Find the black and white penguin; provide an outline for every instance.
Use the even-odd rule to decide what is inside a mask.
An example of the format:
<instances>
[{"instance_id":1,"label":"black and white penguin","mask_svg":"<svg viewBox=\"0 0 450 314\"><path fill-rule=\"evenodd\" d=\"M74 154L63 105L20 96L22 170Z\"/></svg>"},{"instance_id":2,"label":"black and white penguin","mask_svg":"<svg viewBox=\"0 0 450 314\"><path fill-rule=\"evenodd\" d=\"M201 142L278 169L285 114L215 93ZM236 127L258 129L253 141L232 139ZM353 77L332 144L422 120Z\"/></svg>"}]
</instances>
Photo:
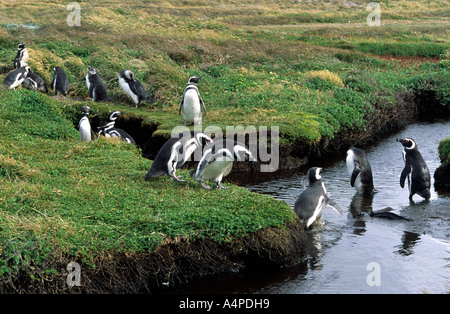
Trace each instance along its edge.
<instances>
[{"instance_id":1,"label":"black and white penguin","mask_svg":"<svg viewBox=\"0 0 450 314\"><path fill-rule=\"evenodd\" d=\"M350 176L351 186L355 188L358 192L364 195L368 195L372 194L377 191L374 189L373 178L371 167L365 153L362 149L351 147L347 152L346 163L348 172Z\"/></svg>"},{"instance_id":2,"label":"black and white penguin","mask_svg":"<svg viewBox=\"0 0 450 314\"><path fill-rule=\"evenodd\" d=\"M30 70L30 71L25 78L22 83L22 85L26 88L31 90L40 91L46 93L48 92L47 86L45 82L41 77L34 73Z\"/></svg>"},{"instance_id":3,"label":"black and white penguin","mask_svg":"<svg viewBox=\"0 0 450 314\"><path fill-rule=\"evenodd\" d=\"M204 183L204 181L211 181L215 182L218 189L222 189L227 188L220 184L222 179L230 173L234 161L244 161L248 158L248 161L257 162L256 158L254 158L249 150L241 143L230 140L219 140L205 146L203 155L195 170L191 171L191 176L200 183L202 187L208 190L212 189L212 187Z\"/></svg>"},{"instance_id":4,"label":"black and white penguin","mask_svg":"<svg viewBox=\"0 0 450 314\"><path fill-rule=\"evenodd\" d=\"M54 91L55 95L59 93L65 96L67 95L69 88L69 81L67 75L64 70L60 67L55 67L54 69L54 73L53 78L51 83L51 87Z\"/></svg>"},{"instance_id":5,"label":"black and white penguin","mask_svg":"<svg viewBox=\"0 0 450 314\"><path fill-rule=\"evenodd\" d=\"M78 128L80 135L80 137L81 141L88 142L92 140L92 132L91 127L88 116L90 112L90 107L86 105L82 107L82 116L78 124L77 130Z\"/></svg>"},{"instance_id":6,"label":"black and white penguin","mask_svg":"<svg viewBox=\"0 0 450 314\"><path fill-rule=\"evenodd\" d=\"M124 113L119 111L115 111L110 114L110 115L108 119L104 124L103 126L98 127L99 132L99 136L103 133L105 137L116 137L121 139L121 140L131 144L136 144L136 143L132 136L130 135L125 131L121 129L117 128L115 128L115 123L118 117L119 117Z\"/></svg>"},{"instance_id":7,"label":"black and white penguin","mask_svg":"<svg viewBox=\"0 0 450 314\"><path fill-rule=\"evenodd\" d=\"M131 70L122 70L118 75L119 84L124 91L130 96L137 107L141 102L153 103L154 102L150 95L147 92L144 87L136 78L134 74Z\"/></svg>"},{"instance_id":8,"label":"black and white penguin","mask_svg":"<svg viewBox=\"0 0 450 314\"><path fill-rule=\"evenodd\" d=\"M404 147L403 154L405 165L400 177L400 186L404 188L406 178L408 178L409 196L410 201L412 201L414 193L426 199L429 199L431 195L430 191L431 181L430 173L427 165L418 149L416 142L410 138L397 139Z\"/></svg>"},{"instance_id":9,"label":"black and white penguin","mask_svg":"<svg viewBox=\"0 0 450 314\"><path fill-rule=\"evenodd\" d=\"M306 226L308 228L318 219L322 216L323 211L326 206L329 206L342 215L343 213L339 206L336 202L329 198L320 174L322 168L316 167L311 167L308 172L309 185L299 196L294 206L294 211L298 217Z\"/></svg>"},{"instance_id":10,"label":"black and white penguin","mask_svg":"<svg viewBox=\"0 0 450 314\"><path fill-rule=\"evenodd\" d=\"M5 78L3 82L3 84L7 86L8 89L14 89L20 85L21 85L24 80L28 74L29 73L31 72L31 68L27 66L25 66L16 69L9 73Z\"/></svg>"},{"instance_id":11,"label":"black and white penguin","mask_svg":"<svg viewBox=\"0 0 450 314\"><path fill-rule=\"evenodd\" d=\"M88 67L88 72L86 76L86 81L87 87L89 91L89 97L91 97L93 102L97 102L102 101L107 99L107 92L106 88L104 84L98 75L96 69L92 67Z\"/></svg>"},{"instance_id":12,"label":"black and white penguin","mask_svg":"<svg viewBox=\"0 0 450 314\"><path fill-rule=\"evenodd\" d=\"M16 55L15 59L13 59L14 63L14 68L17 69L21 67L23 67L28 66L28 62L29 56L27 48L26 48L24 43L20 43L18 46L18 51Z\"/></svg>"},{"instance_id":13,"label":"black and white penguin","mask_svg":"<svg viewBox=\"0 0 450 314\"><path fill-rule=\"evenodd\" d=\"M195 150L213 142L211 138L207 134L200 132L183 132L177 137L173 137L170 139L162 146L152 164L150 169L145 176L145 180L161 176L166 175L179 182L184 182L180 180L180 176L176 177L176 170L182 167L187 160L191 157Z\"/></svg>"},{"instance_id":14,"label":"black and white penguin","mask_svg":"<svg viewBox=\"0 0 450 314\"><path fill-rule=\"evenodd\" d=\"M201 78L194 76L189 78L188 84L184 91L182 100L179 106L179 115L183 110L183 118L185 122L186 127L188 123L192 123L195 125L200 125L202 118L202 110L206 115L206 109L203 101L200 95L197 84Z\"/></svg>"}]
</instances>

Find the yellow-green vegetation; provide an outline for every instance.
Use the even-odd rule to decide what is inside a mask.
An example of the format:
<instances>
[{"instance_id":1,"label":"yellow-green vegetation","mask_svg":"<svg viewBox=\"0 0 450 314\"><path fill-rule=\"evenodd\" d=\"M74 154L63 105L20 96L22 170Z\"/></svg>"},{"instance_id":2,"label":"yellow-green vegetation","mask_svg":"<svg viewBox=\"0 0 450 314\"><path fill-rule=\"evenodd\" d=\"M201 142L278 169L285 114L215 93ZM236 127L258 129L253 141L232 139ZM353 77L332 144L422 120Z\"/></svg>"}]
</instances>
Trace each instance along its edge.
<instances>
[{"instance_id":1,"label":"yellow-green vegetation","mask_svg":"<svg viewBox=\"0 0 450 314\"><path fill-rule=\"evenodd\" d=\"M156 135L168 135L174 127L184 123L177 110L184 89L190 75L201 75L199 88L208 112L203 118L203 126L279 126L282 145L304 143L306 148L348 132L368 133L380 121L384 122L394 115L399 100L427 96L430 103L447 106L450 99L450 78L448 65L449 9L447 1L381 1L381 27L371 27L366 24L366 1L277 1L261 0L185 1L181 0L124 2L116 0L78 1L81 9L81 26L68 26L67 1L1 1L0 9L0 80L11 70L18 43L25 42L29 50L31 68L50 85L54 66L62 66L68 74L71 89L67 99L56 99L33 92L0 90L0 276L14 275L31 267L42 272L56 272L53 262L63 256L85 261L94 267L102 256L111 254L153 252L162 242L177 239L211 239L220 244L269 227L283 228L295 218L288 205L234 186L225 191L204 191L190 179L183 185L166 178L145 183L143 176L152 162L142 157L138 148L104 139L91 143L80 143L75 128L82 105L90 104L93 118L104 119L111 110L126 111L125 119L138 117L144 125L157 126ZM155 103L133 108L130 100L117 83L117 73L126 68L131 69L155 99ZM111 99L104 103L90 103L85 81L88 65L97 68ZM188 178L188 171L179 172Z\"/></svg>"},{"instance_id":2,"label":"yellow-green vegetation","mask_svg":"<svg viewBox=\"0 0 450 314\"><path fill-rule=\"evenodd\" d=\"M124 253L149 253L165 241L186 238L193 242L206 238L221 243L273 226L282 228L294 219L294 214L288 205L266 196L250 193L246 189L230 185L227 191L207 191L199 187L198 183L190 178L186 169L179 172L187 178L188 183L178 183L166 177L147 182L142 179L152 162L140 156L139 150L133 145L127 145L118 140L104 138L88 143L80 142L78 133L53 100L46 96L34 92L22 91L0 91L2 100L0 122L0 231L0 277L22 271L28 267L56 267L52 262L62 256L70 256L95 266L105 255Z\"/></svg>"}]
</instances>

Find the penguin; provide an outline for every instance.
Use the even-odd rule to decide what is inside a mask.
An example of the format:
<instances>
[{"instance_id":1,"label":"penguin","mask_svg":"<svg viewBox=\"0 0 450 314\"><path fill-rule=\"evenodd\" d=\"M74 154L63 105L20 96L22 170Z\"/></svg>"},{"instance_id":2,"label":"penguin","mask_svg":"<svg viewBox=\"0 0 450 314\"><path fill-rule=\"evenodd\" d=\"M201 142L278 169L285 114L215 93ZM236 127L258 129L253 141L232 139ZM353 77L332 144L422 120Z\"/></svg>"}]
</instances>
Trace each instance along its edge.
<instances>
[{"instance_id":1,"label":"penguin","mask_svg":"<svg viewBox=\"0 0 450 314\"><path fill-rule=\"evenodd\" d=\"M122 70L118 75L119 84L124 91L130 96L137 107L141 102L145 102L152 103L154 102L150 95L147 92L144 87L136 78L134 74L131 70Z\"/></svg>"},{"instance_id":2,"label":"penguin","mask_svg":"<svg viewBox=\"0 0 450 314\"><path fill-rule=\"evenodd\" d=\"M98 75L96 69L92 67L88 67L88 73L86 76L86 81L87 87L89 91L89 97L91 97L93 102L97 102L102 101L107 99L107 93L106 88L104 84Z\"/></svg>"},{"instance_id":3,"label":"penguin","mask_svg":"<svg viewBox=\"0 0 450 314\"><path fill-rule=\"evenodd\" d=\"M67 95L69 88L69 81L67 76L64 70L60 67L55 67L54 69L54 73L53 78L51 83L51 87L54 91L55 95L59 93L65 96Z\"/></svg>"},{"instance_id":4,"label":"penguin","mask_svg":"<svg viewBox=\"0 0 450 314\"><path fill-rule=\"evenodd\" d=\"M29 73L31 72L31 68L27 66L25 66L16 69L9 73L5 78L3 82L3 84L7 86L8 89L13 89L13 90L21 84Z\"/></svg>"},{"instance_id":5,"label":"penguin","mask_svg":"<svg viewBox=\"0 0 450 314\"><path fill-rule=\"evenodd\" d=\"M299 196L294 205L294 211L300 220L305 224L307 229L319 218L322 216L323 211L326 206L329 206L342 215L343 213L339 206L336 202L329 198L320 174L322 168L317 167L313 167L308 170L309 185Z\"/></svg>"},{"instance_id":6,"label":"penguin","mask_svg":"<svg viewBox=\"0 0 450 314\"><path fill-rule=\"evenodd\" d=\"M430 191L431 181L430 173L427 165L418 149L416 142L411 138L404 138L396 140L404 146L403 155L405 166L400 177L400 186L404 188L406 178L408 178L409 194L409 200L413 201L413 195L417 194L428 201L431 195Z\"/></svg>"},{"instance_id":7,"label":"penguin","mask_svg":"<svg viewBox=\"0 0 450 314\"><path fill-rule=\"evenodd\" d=\"M200 125L202 118L202 110L206 114L206 109L203 101L200 95L197 85L201 77L193 76L189 80L187 86L184 91L182 99L179 106L179 115L183 109L183 118L185 122L186 127L188 123L192 123L195 125Z\"/></svg>"},{"instance_id":8,"label":"penguin","mask_svg":"<svg viewBox=\"0 0 450 314\"><path fill-rule=\"evenodd\" d=\"M130 135L125 131L121 129L117 128L115 128L115 123L117 118L121 116L124 113L119 111L115 111L110 114L110 115L107 121L105 122L103 126L98 127L99 133L100 136L103 131L105 137L117 137L121 139L121 140L131 144L136 144L136 143L132 136Z\"/></svg>"},{"instance_id":9,"label":"penguin","mask_svg":"<svg viewBox=\"0 0 450 314\"><path fill-rule=\"evenodd\" d=\"M180 180L180 176L176 177L176 170L182 167L191 156L195 150L208 144L214 142L207 134L200 132L183 132L177 137L173 137L170 139L162 146L154 160L150 169L146 174L144 178L147 180L164 175L166 175L179 182L183 182L186 180Z\"/></svg>"},{"instance_id":10,"label":"penguin","mask_svg":"<svg viewBox=\"0 0 450 314\"><path fill-rule=\"evenodd\" d=\"M351 147L347 152L346 162L347 166L347 169L351 179L351 186L355 188L358 192L364 195L369 195L375 193L376 191L374 188L372 170L369 162L364 151L362 149Z\"/></svg>"},{"instance_id":11,"label":"penguin","mask_svg":"<svg viewBox=\"0 0 450 314\"><path fill-rule=\"evenodd\" d=\"M26 48L24 43L19 43L18 47L18 51L16 55L15 59L13 59L14 63L14 68L17 69L21 67L23 67L28 66L28 62L29 56L27 48Z\"/></svg>"},{"instance_id":12,"label":"penguin","mask_svg":"<svg viewBox=\"0 0 450 314\"><path fill-rule=\"evenodd\" d=\"M241 143L230 140L223 140L211 143L205 146L203 155L196 168L191 171L191 177L198 181L204 189L210 190L213 188L203 182L207 180L215 182L218 190L226 188L221 183L222 179L230 173L234 161L244 161L247 157L250 162L257 162L256 158L254 158L249 150Z\"/></svg>"},{"instance_id":13,"label":"penguin","mask_svg":"<svg viewBox=\"0 0 450 314\"><path fill-rule=\"evenodd\" d=\"M90 112L90 107L86 105L82 107L82 116L78 124L77 129L79 130L80 136L81 141L88 142L92 141L92 134L91 127L88 116Z\"/></svg>"},{"instance_id":14,"label":"penguin","mask_svg":"<svg viewBox=\"0 0 450 314\"><path fill-rule=\"evenodd\" d=\"M30 70L30 71L24 79L22 83L24 87L31 90L40 91L44 93L48 93L48 90L47 86L45 82L41 77L34 73Z\"/></svg>"}]
</instances>

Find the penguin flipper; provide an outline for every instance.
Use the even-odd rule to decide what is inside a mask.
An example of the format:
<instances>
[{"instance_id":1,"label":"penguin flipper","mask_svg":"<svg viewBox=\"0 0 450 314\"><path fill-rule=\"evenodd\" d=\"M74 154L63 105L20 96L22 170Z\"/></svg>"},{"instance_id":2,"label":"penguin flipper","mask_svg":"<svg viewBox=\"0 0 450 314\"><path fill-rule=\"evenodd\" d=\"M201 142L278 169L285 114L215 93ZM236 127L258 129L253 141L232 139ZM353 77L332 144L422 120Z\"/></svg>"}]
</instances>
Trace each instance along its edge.
<instances>
[{"instance_id":1,"label":"penguin flipper","mask_svg":"<svg viewBox=\"0 0 450 314\"><path fill-rule=\"evenodd\" d=\"M181 114L182 109L184 101L185 96L183 93L183 96L179 106L179 114Z\"/></svg>"},{"instance_id":2,"label":"penguin flipper","mask_svg":"<svg viewBox=\"0 0 450 314\"><path fill-rule=\"evenodd\" d=\"M405 164L405 166L401 174L400 179L400 186L404 189L405 181L407 177L410 174L411 170L411 166L410 168L409 164Z\"/></svg>"},{"instance_id":3,"label":"penguin flipper","mask_svg":"<svg viewBox=\"0 0 450 314\"><path fill-rule=\"evenodd\" d=\"M54 75L50 85L50 87L53 91L53 87L55 82L56 76Z\"/></svg>"},{"instance_id":4,"label":"penguin flipper","mask_svg":"<svg viewBox=\"0 0 450 314\"><path fill-rule=\"evenodd\" d=\"M88 94L89 92L89 97L93 98L94 90L95 86L94 88L94 84L90 84Z\"/></svg>"},{"instance_id":5,"label":"penguin flipper","mask_svg":"<svg viewBox=\"0 0 450 314\"><path fill-rule=\"evenodd\" d=\"M202 111L206 116L207 111L206 113L206 108L204 102L200 96L199 94L199 100L201 105Z\"/></svg>"},{"instance_id":6,"label":"penguin flipper","mask_svg":"<svg viewBox=\"0 0 450 314\"><path fill-rule=\"evenodd\" d=\"M328 197L327 196L326 205L327 206L328 206L335 210L335 211L341 215L343 215L343 212L339 205L333 200Z\"/></svg>"},{"instance_id":7,"label":"penguin flipper","mask_svg":"<svg viewBox=\"0 0 450 314\"><path fill-rule=\"evenodd\" d=\"M356 179L357 179L357 177L361 171L361 169L357 167L355 167L352 173L351 178L351 186L354 187Z\"/></svg>"}]
</instances>

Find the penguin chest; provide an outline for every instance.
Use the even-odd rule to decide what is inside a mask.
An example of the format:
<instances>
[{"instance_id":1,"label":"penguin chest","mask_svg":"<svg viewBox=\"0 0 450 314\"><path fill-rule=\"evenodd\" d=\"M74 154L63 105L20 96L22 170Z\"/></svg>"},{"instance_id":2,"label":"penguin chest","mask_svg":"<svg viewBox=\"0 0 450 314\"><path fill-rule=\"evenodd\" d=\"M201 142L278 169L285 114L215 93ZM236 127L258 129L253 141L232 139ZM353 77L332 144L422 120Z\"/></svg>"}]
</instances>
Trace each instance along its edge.
<instances>
[{"instance_id":1,"label":"penguin chest","mask_svg":"<svg viewBox=\"0 0 450 314\"><path fill-rule=\"evenodd\" d=\"M194 122L200 118L201 118L201 110L200 101L197 92L193 89L189 90L187 90L184 97L183 110L183 117L185 121L190 122Z\"/></svg>"},{"instance_id":2,"label":"penguin chest","mask_svg":"<svg viewBox=\"0 0 450 314\"><path fill-rule=\"evenodd\" d=\"M91 127L89 121L86 119L82 119L84 120L80 121L80 128L79 126L80 137L82 141L91 141Z\"/></svg>"},{"instance_id":3,"label":"penguin chest","mask_svg":"<svg viewBox=\"0 0 450 314\"><path fill-rule=\"evenodd\" d=\"M361 174L362 173L358 174L355 180L354 185L355 189L359 192L362 192L363 190L363 188L361 180Z\"/></svg>"},{"instance_id":4,"label":"penguin chest","mask_svg":"<svg viewBox=\"0 0 450 314\"><path fill-rule=\"evenodd\" d=\"M86 75L86 82L88 91L90 88L90 84L91 84L89 80L89 74Z\"/></svg>"},{"instance_id":5,"label":"penguin chest","mask_svg":"<svg viewBox=\"0 0 450 314\"><path fill-rule=\"evenodd\" d=\"M234 161L228 158L224 158L222 159L217 159L207 165L201 175L204 180L210 180L219 179L230 172L233 162Z\"/></svg>"},{"instance_id":6,"label":"penguin chest","mask_svg":"<svg viewBox=\"0 0 450 314\"><path fill-rule=\"evenodd\" d=\"M123 78L119 78L119 84L124 91L130 96L135 104L138 104L139 102L139 97L138 95L133 93L128 82Z\"/></svg>"}]
</instances>

